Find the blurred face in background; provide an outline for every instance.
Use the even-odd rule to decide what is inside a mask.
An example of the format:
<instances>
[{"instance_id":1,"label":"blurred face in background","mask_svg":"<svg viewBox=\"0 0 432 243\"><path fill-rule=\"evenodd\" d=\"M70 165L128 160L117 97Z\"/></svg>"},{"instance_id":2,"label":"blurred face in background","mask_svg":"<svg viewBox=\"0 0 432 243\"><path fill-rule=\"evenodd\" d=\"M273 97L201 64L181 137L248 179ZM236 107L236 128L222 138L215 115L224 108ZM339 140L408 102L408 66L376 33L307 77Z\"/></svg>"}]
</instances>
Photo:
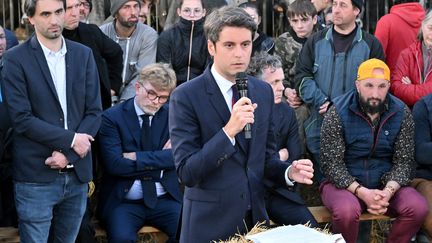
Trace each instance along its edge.
<instances>
[{"instance_id":1,"label":"blurred face in background","mask_svg":"<svg viewBox=\"0 0 432 243\"><path fill-rule=\"evenodd\" d=\"M275 104L279 104L282 100L284 88L283 83L284 77L284 73L282 68L270 68L268 67L263 69L262 79L271 85L274 95L274 102Z\"/></svg>"},{"instance_id":2,"label":"blurred face in background","mask_svg":"<svg viewBox=\"0 0 432 243\"><path fill-rule=\"evenodd\" d=\"M115 16L119 24L124 27L129 27L127 28L133 27L137 24L138 20L138 16L140 11L140 4L136 1L128 1L119 9L117 14Z\"/></svg>"},{"instance_id":3,"label":"blurred face in background","mask_svg":"<svg viewBox=\"0 0 432 243\"><path fill-rule=\"evenodd\" d=\"M421 29L423 37L423 41L427 48L430 49L432 48L432 18L430 18L430 19L422 23Z\"/></svg>"},{"instance_id":4,"label":"blurred face in background","mask_svg":"<svg viewBox=\"0 0 432 243\"><path fill-rule=\"evenodd\" d=\"M203 7L201 0L184 0L180 8L177 8L177 14L184 19L188 20L193 21L199 20L205 16L206 12L206 11Z\"/></svg>"},{"instance_id":5,"label":"blurred face in background","mask_svg":"<svg viewBox=\"0 0 432 243\"><path fill-rule=\"evenodd\" d=\"M311 17L313 16L308 15L304 16L296 15L294 17L288 18L290 24L297 36L301 38L307 38L312 34L314 26L317 22L317 16Z\"/></svg>"},{"instance_id":6,"label":"blurred face in background","mask_svg":"<svg viewBox=\"0 0 432 243\"><path fill-rule=\"evenodd\" d=\"M258 27L261 21L261 18L258 13L256 9L248 7L244 8L244 9L252 18L256 24Z\"/></svg>"},{"instance_id":7,"label":"blurred face in background","mask_svg":"<svg viewBox=\"0 0 432 243\"><path fill-rule=\"evenodd\" d=\"M151 0L143 0L141 3L141 9L139 15L139 22L146 23L147 21L147 16L149 16L151 12L152 2Z\"/></svg>"},{"instance_id":8,"label":"blurred face in background","mask_svg":"<svg viewBox=\"0 0 432 243\"><path fill-rule=\"evenodd\" d=\"M64 28L65 28L69 30L73 30L77 28L79 24L80 20L80 4L79 0L67 0L66 3L66 8L64 20Z\"/></svg>"},{"instance_id":9,"label":"blurred face in background","mask_svg":"<svg viewBox=\"0 0 432 243\"><path fill-rule=\"evenodd\" d=\"M85 0L80 0L80 9L79 7L80 21L83 22L87 22L89 14L90 14L90 3Z\"/></svg>"}]
</instances>

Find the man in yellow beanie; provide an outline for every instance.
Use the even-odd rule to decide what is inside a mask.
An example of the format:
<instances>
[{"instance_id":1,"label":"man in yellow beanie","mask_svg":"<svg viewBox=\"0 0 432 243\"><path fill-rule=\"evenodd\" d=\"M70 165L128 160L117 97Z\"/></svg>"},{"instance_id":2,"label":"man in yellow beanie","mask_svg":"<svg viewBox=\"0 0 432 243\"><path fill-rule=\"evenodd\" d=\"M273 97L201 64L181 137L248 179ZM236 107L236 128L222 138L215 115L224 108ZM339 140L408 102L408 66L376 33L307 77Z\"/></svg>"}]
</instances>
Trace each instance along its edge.
<instances>
[{"instance_id":1,"label":"man in yellow beanie","mask_svg":"<svg viewBox=\"0 0 432 243\"><path fill-rule=\"evenodd\" d=\"M414 124L412 116L407 106L397 98L388 93L390 85L390 72L388 66L382 61L378 59L369 59L359 66L355 89L335 99L325 116L321 132L321 151L320 155L322 170L326 179L320 186L320 192L322 201L332 214L332 221L333 233L341 233L345 239L347 243L355 243L358 235L359 217L364 212L378 215L383 214L396 218L393 222L386 242L409 242L411 237L418 231L428 212L428 207L425 199L414 189L408 186L413 174L414 166Z\"/></svg>"}]
</instances>

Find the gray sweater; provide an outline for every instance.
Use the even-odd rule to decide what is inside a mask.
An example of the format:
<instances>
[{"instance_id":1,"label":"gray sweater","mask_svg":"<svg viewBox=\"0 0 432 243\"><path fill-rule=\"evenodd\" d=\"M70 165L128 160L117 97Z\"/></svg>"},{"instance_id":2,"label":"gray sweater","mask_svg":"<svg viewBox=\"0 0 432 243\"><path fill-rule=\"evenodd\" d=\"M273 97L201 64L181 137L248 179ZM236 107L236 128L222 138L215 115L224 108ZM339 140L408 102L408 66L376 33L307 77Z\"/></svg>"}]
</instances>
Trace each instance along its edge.
<instances>
[{"instance_id":1,"label":"gray sweater","mask_svg":"<svg viewBox=\"0 0 432 243\"><path fill-rule=\"evenodd\" d=\"M119 93L120 100L125 100L135 96L135 91L134 84L138 78L140 70L145 66L152 63L155 63L156 59L156 55L158 34L153 28L139 22L137 25L135 30L129 38L122 38L117 36L114 26L116 20L100 26L100 29L110 38L118 43L121 47L123 51L123 70L122 74L123 86Z\"/></svg>"}]
</instances>

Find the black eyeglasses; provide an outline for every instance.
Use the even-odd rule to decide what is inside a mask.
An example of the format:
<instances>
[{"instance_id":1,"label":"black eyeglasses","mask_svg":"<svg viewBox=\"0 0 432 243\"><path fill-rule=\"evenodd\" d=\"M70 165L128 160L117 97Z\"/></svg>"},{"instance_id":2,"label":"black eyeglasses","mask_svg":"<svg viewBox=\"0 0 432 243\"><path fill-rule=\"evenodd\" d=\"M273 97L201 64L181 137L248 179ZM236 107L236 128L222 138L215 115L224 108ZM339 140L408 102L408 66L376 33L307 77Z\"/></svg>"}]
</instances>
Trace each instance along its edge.
<instances>
[{"instance_id":1,"label":"black eyeglasses","mask_svg":"<svg viewBox=\"0 0 432 243\"><path fill-rule=\"evenodd\" d=\"M78 5L81 6L85 7L83 8L89 9L90 7L90 3L86 2L82 2Z\"/></svg>"},{"instance_id":2,"label":"black eyeglasses","mask_svg":"<svg viewBox=\"0 0 432 243\"><path fill-rule=\"evenodd\" d=\"M152 101L157 100L159 104L163 104L167 102L169 98L169 96L160 96L156 94L153 90L149 90L145 88L143 84L139 83L141 87L145 90L147 94L147 98L148 98Z\"/></svg>"}]
</instances>

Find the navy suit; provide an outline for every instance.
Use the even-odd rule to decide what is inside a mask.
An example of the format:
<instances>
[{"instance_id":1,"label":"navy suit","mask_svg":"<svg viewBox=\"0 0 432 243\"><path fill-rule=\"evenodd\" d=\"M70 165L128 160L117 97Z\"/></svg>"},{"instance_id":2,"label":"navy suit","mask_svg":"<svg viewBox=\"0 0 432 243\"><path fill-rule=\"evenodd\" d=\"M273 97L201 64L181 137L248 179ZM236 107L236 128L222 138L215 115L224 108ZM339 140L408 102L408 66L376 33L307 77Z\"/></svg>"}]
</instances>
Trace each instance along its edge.
<instances>
[{"instance_id":1,"label":"navy suit","mask_svg":"<svg viewBox=\"0 0 432 243\"><path fill-rule=\"evenodd\" d=\"M182 197L179 189L179 185L175 171L174 163L171 149L162 149L169 139L168 124L168 105L162 106L152 119L151 125L152 143L153 151L142 151L141 146L140 129L139 119L135 110L134 103L134 97L105 111L103 115L101 128L99 132L100 140L102 162L105 170L99 201L99 213L102 219L106 221L108 232L110 228L120 228L124 230L130 226L132 219L130 219L126 222L114 222L113 218L120 217L115 213L116 209L123 203L126 195L136 179L144 180L157 181L161 183L167 192L170 200L175 202L176 207L167 209L175 212L177 216L177 221L173 222L168 219L159 218L160 222L154 222L145 220L145 224L153 225L168 233L166 228L174 227L174 235L177 227ZM151 209L144 206L143 199L138 202L143 209L145 214L149 213L160 208L160 199L155 209ZM124 152L136 152L138 160L134 161L123 157ZM134 234L129 237L136 237L136 232L143 226L144 222L129 231ZM143 191L143 197L149 196L150 191ZM164 170L163 177L160 179L161 170Z\"/></svg>"},{"instance_id":2,"label":"navy suit","mask_svg":"<svg viewBox=\"0 0 432 243\"><path fill-rule=\"evenodd\" d=\"M102 109L100 96L99 79L95 62L91 50L81 44L66 40L62 44L61 48L55 55L64 60L65 76L65 87L64 94L66 101L67 119L60 103L60 98L54 82L62 82L62 77L57 77L51 74L46 57L36 36L32 36L28 41L8 51L3 57L4 61L3 73L5 98L14 130L12 150L15 200L19 219L20 237L23 242L42 242L47 241L48 237L60 238L65 242L72 242L76 237L84 211L88 188L87 184L92 178L92 157L90 152L83 159L71 148L75 133L85 133L94 137L99 129ZM46 159L52 156L55 151L61 152L66 158L69 164L73 165L73 169L63 170L53 169L45 164Z\"/></svg>"},{"instance_id":3,"label":"navy suit","mask_svg":"<svg viewBox=\"0 0 432 243\"><path fill-rule=\"evenodd\" d=\"M288 188L283 186L276 185L272 180L265 179L265 184L268 189L268 194L266 200L266 205L267 211L271 219L278 224L283 225L304 224L310 221L311 227L318 227L317 223L313 216L307 208L301 196L295 191L295 187ZM299 130L294 109L285 103L280 103L275 105L273 119L275 126L277 146L277 150L285 148L288 150L289 154L288 163L291 163L295 160L299 160L302 153L299 136Z\"/></svg>"},{"instance_id":4,"label":"navy suit","mask_svg":"<svg viewBox=\"0 0 432 243\"><path fill-rule=\"evenodd\" d=\"M44 164L45 159L51 156L53 151L61 151L74 166L76 174L81 182L86 183L92 179L92 163L91 152L81 159L71 147L75 132L84 133L95 136L100 126L101 104L97 69L90 49L72 41L65 40L67 49L66 58L66 75L67 121L68 129L64 129L64 116L44 53L35 35L24 43L8 51L4 56L4 66L3 70L5 98L9 108L10 117L14 128L14 145L13 154L14 180L24 182L36 182L41 183L54 181L58 176L58 171L51 169Z\"/></svg>"},{"instance_id":5,"label":"navy suit","mask_svg":"<svg viewBox=\"0 0 432 243\"><path fill-rule=\"evenodd\" d=\"M287 185L283 176L289 164L280 161L276 152L276 145L272 120L273 102L273 93L271 87L265 82L249 77L248 89L249 97L253 102L258 104L255 114L255 122L252 126L252 138L248 142L244 137L244 133L237 134L235 147L221 128L227 124L230 117L230 112L221 92L208 67L202 75L180 86L172 93L170 101L170 131L176 167L180 182L186 185L184 199L182 219L182 228L180 241L185 243L194 242L209 242L213 240L226 239L239 231L244 233L245 229L243 220L251 212L252 223L268 220L264 202L265 190L263 183L264 176L270 177L280 185Z\"/></svg>"}]
</instances>

